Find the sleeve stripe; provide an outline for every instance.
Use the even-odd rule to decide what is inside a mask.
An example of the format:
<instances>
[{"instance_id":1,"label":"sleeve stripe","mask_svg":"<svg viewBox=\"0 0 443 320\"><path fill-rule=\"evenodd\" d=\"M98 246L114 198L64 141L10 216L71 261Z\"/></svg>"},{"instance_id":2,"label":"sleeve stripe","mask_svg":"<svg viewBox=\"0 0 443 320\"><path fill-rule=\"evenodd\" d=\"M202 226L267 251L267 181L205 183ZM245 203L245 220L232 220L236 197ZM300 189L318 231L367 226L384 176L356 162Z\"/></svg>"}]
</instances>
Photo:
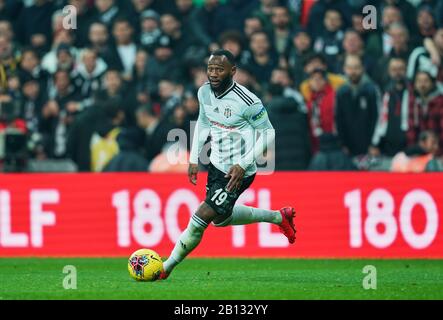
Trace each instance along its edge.
<instances>
[{"instance_id":1,"label":"sleeve stripe","mask_svg":"<svg viewBox=\"0 0 443 320\"><path fill-rule=\"evenodd\" d=\"M243 92L238 90L238 87L235 87L233 91L249 106L253 104L253 100L249 97L244 94Z\"/></svg>"},{"instance_id":2,"label":"sleeve stripe","mask_svg":"<svg viewBox=\"0 0 443 320\"><path fill-rule=\"evenodd\" d=\"M252 98L246 94L244 90L242 90L236 83L235 88L247 98L250 100L253 105L254 101L253 98Z\"/></svg>"}]
</instances>

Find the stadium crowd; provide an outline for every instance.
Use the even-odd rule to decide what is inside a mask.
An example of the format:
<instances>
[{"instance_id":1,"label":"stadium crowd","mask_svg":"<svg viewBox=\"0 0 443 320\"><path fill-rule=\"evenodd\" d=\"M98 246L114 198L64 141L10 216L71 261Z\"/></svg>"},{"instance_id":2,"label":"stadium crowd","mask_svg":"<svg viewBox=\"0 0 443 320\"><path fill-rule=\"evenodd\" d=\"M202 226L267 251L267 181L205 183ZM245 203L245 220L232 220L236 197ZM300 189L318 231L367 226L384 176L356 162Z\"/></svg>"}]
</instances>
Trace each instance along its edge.
<instances>
[{"instance_id":1,"label":"stadium crowd","mask_svg":"<svg viewBox=\"0 0 443 320\"><path fill-rule=\"evenodd\" d=\"M398 171L436 171L442 169L443 138L443 0L322 0L314 1L304 0L51 0L0 0L0 156L5 171L26 170L27 162L48 163L52 160L71 159L79 171L145 171L184 170L179 166L168 166L163 152L170 129L181 128L190 136L190 122L198 118L197 90L207 80L205 62L212 50L223 48L233 52L238 64L235 80L257 94L264 102L276 131L276 170L357 170L380 169ZM376 8L376 29L365 27L366 15L362 9L368 3ZM66 5L75 6L77 14L74 25L67 17Z\"/></svg>"}]
</instances>

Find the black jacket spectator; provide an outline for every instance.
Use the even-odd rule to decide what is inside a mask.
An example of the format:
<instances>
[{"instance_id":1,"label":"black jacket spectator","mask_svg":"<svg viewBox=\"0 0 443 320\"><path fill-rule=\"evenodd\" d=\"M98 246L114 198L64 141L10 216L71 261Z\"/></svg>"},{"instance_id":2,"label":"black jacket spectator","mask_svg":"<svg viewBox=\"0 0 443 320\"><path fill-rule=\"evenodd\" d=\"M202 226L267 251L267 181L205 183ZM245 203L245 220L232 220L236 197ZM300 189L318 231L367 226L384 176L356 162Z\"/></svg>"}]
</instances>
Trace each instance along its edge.
<instances>
[{"instance_id":1,"label":"black jacket spectator","mask_svg":"<svg viewBox=\"0 0 443 320\"><path fill-rule=\"evenodd\" d=\"M346 0L318 0L313 6L310 11L308 19L308 23L307 27L309 32L311 36L315 39L325 30L323 23L325 14L328 9L335 9L342 13L344 23L343 27L346 28L351 25L351 15L352 11L351 8Z\"/></svg>"},{"instance_id":2,"label":"black jacket spectator","mask_svg":"<svg viewBox=\"0 0 443 320\"><path fill-rule=\"evenodd\" d=\"M103 172L145 172L148 170L148 166L149 162L143 157L140 151L143 141L143 131L134 129L125 129L118 135L117 140L119 148L119 153L107 164L103 170Z\"/></svg>"},{"instance_id":3,"label":"black jacket spectator","mask_svg":"<svg viewBox=\"0 0 443 320\"><path fill-rule=\"evenodd\" d=\"M323 134L320 138L320 145L319 152L315 154L309 166L309 170L320 171L349 171L356 170L355 166L350 159L341 148L340 144L337 137L331 134Z\"/></svg>"},{"instance_id":4,"label":"black jacket spectator","mask_svg":"<svg viewBox=\"0 0 443 320\"><path fill-rule=\"evenodd\" d=\"M171 42L170 38L164 35L159 38L154 51L154 55L148 58L147 69L147 74L149 74L148 87L148 91L152 94L157 92L158 88L158 84L161 79L170 79L176 81L180 81L183 75L178 59L173 54L173 50L171 46Z\"/></svg>"},{"instance_id":5,"label":"black jacket spectator","mask_svg":"<svg viewBox=\"0 0 443 320\"><path fill-rule=\"evenodd\" d=\"M273 95L271 99L267 104L267 109L270 120L274 125L276 136L278 137L275 142L275 160L276 170L305 170L309 163L311 150L310 150L309 127L306 110L303 99L301 95L293 96L285 95L282 87L273 85L269 89Z\"/></svg>"},{"instance_id":6,"label":"black jacket spectator","mask_svg":"<svg viewBox=\"0 0 443 320\"><path fill-rule=\"evenodd\" d=\"M346 83L337 91L336 100L336 107L335 118L338 135L343 146L346 147L352 156L366 154L374 133L374 129L377 122L378 116L379 103L381 98L377 88L373 82L366 76L363 77L357 87L353 87L350 83Z\"/></svg>"},{"instance_id":7,"label":"black jacket spectator","mask_svg":"<svg viewBox=\"0 0 443 320\"><path fill-rule=\"evenodd\" d=\"M383 97L379 120L377 124L372 142L372 144L378 147L383 155L393 156L404 149L407 144L406 128L407 123L409 103L411 96L411 89L406 87L403 89L396 88L393 86L390 87Z\"/></svg>"},{"instance_id":8,"label":"black jacket spectator","mask_svg":"<svg viewBox=\"0 0 443 320\"><path fill-rule=\"evenodd\" d=\"M45 46L49 48L50 43L52 36L52 15L55 9L53 1L43 0L38 0L35 4L29 7L25 7L21 12L16 25L17 29L17 36L19 40L23 43L28 45L32 43L32 36L39 34L44 35L46 42Z\"/></svg>"}]
</instances>

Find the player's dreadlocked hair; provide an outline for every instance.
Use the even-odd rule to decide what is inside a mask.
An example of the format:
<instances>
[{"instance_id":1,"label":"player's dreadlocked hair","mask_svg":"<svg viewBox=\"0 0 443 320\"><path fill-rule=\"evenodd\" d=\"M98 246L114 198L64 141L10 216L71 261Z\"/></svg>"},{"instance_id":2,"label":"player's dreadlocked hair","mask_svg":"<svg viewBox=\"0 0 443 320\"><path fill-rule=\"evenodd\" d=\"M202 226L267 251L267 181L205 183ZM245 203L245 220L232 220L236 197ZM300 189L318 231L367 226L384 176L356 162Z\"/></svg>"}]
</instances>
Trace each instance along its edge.
<instances>
[{"instance_id":1,"label":"player's dreadlocked hair","mask_svg":"<svg viewBox=\"0 0 443 320\"><path fill-rule=\"evenodd\" d=\"M234 56L230 51L222 49L218 49L211 53L211 55L216 56L225 56L230 63L234 66L236 65L235 57Z\"/></svg>"}]
</instances>

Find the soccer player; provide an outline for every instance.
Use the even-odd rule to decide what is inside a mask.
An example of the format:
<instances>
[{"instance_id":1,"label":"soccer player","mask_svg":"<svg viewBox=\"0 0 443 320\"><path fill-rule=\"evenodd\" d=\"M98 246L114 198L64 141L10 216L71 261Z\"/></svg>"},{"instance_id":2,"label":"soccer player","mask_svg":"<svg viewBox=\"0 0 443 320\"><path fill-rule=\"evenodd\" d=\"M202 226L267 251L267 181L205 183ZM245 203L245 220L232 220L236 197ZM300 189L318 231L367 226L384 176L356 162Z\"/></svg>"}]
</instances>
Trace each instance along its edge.
<instances>
[{"instance_id":1,"label":"soccer player","mask_svg":"<svg viewBox=\"0 0 443 320\"><path fill-rule=\"evenodd\" d=\"M242 225L261 222L266 222L278 225L281 231L288 239L289 243L294 243L296 230L294 224L295 210L291 207L285 207L277 211L260 209L242 205L235 205L236 200L252 183L256 174L256 158L264 152L269 144L273 142L275 135L273 127L268 118L266 110L261 101L250 91L233 80L236 69L234 56L228 50L217 50L210 56L207 67L208 82L201 87L198 92L199 107L199 115L193 138L188 174L190 182L196 186L197 179L199 155L209 135L211 136L211 150L206 189L206 197L190 220L188 225L179 238L170 256L164 263L164 271L159 278L166 279L172 271L200 242L205 230L211 222L217 227L224 227L230 225ZM257 132L261 133L256 140Z\"/></svg>"}]
</instances>

